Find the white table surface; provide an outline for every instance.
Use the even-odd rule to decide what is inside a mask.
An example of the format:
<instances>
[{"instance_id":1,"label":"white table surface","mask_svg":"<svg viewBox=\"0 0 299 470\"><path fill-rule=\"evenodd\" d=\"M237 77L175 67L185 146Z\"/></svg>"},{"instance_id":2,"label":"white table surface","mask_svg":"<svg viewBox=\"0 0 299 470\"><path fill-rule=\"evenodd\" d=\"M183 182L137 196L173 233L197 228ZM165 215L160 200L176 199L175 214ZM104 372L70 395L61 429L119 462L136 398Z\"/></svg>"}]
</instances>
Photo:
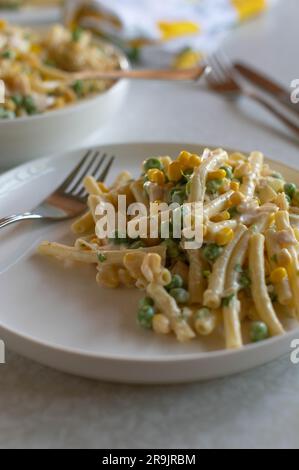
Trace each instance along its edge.
<instances>
[{"instance_id":1,"label":"white table surface","mask_svg":"<svg viewBox=\"0 0 299 470\"><path fill-rule=\"evenodd\" d=\"M150 387L107 384L74 377L51 370L8 351L5 365L0 365L0 448L19 448L164 448L247 448L299 448L299 366L292 365L288 357L240 375L211 382L176 386ZM199 142L231 146L246 150L259 149L276 159L299 166L299 146L277 122L257 107L246 102L234 105L195 86L138 82L132 85L127 101L118 119L99 135L99 141L105 143L128 141L166 141ZM297 42L299 9L298 0L283 0L269 13L235 31L226 45L226 50L232 57L243 58L280 79L287 87L294 78L299 78Z\"/></svg>"}]
</instances>

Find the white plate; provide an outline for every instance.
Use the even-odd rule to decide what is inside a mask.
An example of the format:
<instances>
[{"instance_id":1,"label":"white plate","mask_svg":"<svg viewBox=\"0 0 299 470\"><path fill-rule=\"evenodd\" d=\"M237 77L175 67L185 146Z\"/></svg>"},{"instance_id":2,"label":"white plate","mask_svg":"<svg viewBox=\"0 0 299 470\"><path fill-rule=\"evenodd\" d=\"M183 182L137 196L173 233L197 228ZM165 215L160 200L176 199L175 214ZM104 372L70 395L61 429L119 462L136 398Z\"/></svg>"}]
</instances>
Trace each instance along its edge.
<instances>
[{"instance_id":1,"label":"white plate","mask_svg":"<svg viewBox=\"0 0 299 470\"><path fill-rule=\"evenodd\" d=\"M209 379L246 370L274 359L290 350L291 339L299 336L299 327L288 326L292 330L283 336L245 347L239 351L223 351L223 337L206 340L198 339L186 344L179 344L174 337L160 337L139 328L135 322L137 301L140 296L138 292L122 289L114 291L102 289L95 284L95 266L81 266L76 269L63 268L59 262L35 255L35 248L42 239L65 241L69 236L69 222L51 225L26 222L0 231L0 336L9 348L40 362L61 370L89 377L122 382L149 383L170 383ZM0 216L17 211L27 210L33 207L59 183L82 154L77 152L54 159L42 159L19 167L0 177ZM125 144L101 147L103 152L117 157L111 177L115 175L122 169L127 169L137 176L141 161L150 155L165 154L176 156L183 146L179 144ZM285 168L293 180L299 184L299 175L295 171L273 162L273 166L278 172ZM202 152L201 145L183 145L194 152Z\"/></svg>"},{"instance_id":2,"label":"white plate","mask_svg":"<svg viewBox=\"0 0 299 470\"><path fill-rule=\"evenodd\" d=\"M50 23L60 22L62 18L62 9L58 7L24 7L16 10L0 9L0 17L13 24L29 25L52 24Z\"/></svg>"}]
</instances>

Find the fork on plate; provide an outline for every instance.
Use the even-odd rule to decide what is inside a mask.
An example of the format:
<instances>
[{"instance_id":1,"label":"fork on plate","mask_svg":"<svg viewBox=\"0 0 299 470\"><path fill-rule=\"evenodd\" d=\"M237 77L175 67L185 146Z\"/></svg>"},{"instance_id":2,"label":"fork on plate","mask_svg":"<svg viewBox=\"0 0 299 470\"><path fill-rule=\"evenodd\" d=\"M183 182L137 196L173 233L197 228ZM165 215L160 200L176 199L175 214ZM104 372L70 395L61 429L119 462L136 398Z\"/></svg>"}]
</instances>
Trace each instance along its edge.
<instances>
[{"instance_id":1,"label":"fork on plate","mask_svg":"<svg viewBox=\"0 0 299 470\"><path fill-rule=\"evenodd\" d=\"M60 221L70 219L80 215L87 209L87 193L82 183L85 176L90 175L94 177L97 181L103 182L106 178L113 162L114 157L108 157L96 150L88 150L77 165L66 178L61 185L32 211L19 214L14 214L0 219L0 229L13 223L26 220L39 219L50 221Z\"/></svg>"},{"instance_id":2,"label":"fork on plate","mask_svg":"<svg viewBox=\"0 0 299 470\"><path fill-rule=\"evenodd\" d=\"M207 62L210 67L209 73L205 74L208 86L211 90L223 95L238 98L242 96L245 96L255 101L265 108L279 119L290 129L298 135L299 135L299 127L281 112L269 101L259 94L243 85L238 78L233 66L230 62L229 58L221 51L213 54L207 59Z\"/></svg>"}]
</instances>

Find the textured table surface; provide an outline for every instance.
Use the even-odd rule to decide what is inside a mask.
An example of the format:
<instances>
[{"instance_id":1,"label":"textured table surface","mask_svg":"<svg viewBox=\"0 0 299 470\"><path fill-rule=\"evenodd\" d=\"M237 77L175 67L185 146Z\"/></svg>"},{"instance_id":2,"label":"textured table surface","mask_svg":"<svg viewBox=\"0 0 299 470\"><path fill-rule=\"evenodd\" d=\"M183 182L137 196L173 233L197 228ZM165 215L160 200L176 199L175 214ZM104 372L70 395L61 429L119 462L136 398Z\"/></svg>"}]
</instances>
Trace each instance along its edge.
<instances>
[{"instance_id":1,"label":"textured table surface","mask_svg":"<svg viewBox=\"0 0 299 470\"><path fill-rule=\"evenodd\" d=\"M262 367L240 375L211 382L176 386L150 387L107 384L74 377L46 368L8 351L6 365L0 366L0 448L25 448L131 448L232 448L256 447L282 448L299 447L299 365L292 365L288 356ZM197 86L138 82L132 85L127 101L117 120L102 131L98 141L104 143L128 141L166 141L199 142L230 146L247 150L260 149L273 158L299 166L299 146L277 122L265 112L245 101L236 105L204 91ZM294 78L299 78L297 45L299 5L297 0L283 0L270 12L236 31L226 43L226 51L233 57L243 58L278 78L288 87Z\"/></svg>"}]
</instances>

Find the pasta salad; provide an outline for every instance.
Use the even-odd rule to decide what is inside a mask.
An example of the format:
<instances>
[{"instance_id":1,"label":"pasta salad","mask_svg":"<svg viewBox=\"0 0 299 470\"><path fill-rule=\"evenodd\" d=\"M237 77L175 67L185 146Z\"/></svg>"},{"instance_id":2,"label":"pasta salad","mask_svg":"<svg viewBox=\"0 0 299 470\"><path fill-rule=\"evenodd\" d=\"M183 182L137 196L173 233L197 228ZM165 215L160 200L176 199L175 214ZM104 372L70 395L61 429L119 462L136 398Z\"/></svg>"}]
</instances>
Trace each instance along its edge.
<instances>
[{"instance_id":1,"label":"pasta salad","mask_svg":"<svg viewBox=\"0 0 299 470\"><path fill-rule=\"evenodd\" d=\"M70 30L60 25L54 25L49 31L41 33L33 30L9 25L4 21L0 19L0 79L5 83L5 102L0 107L0 119L8 119L42 113L64 107L77 101L104 91L114 82L110 80L70 80L69 73L90 70L104 71L120 68L119 60L114 50L95 40L91 33L80 28Z\"/></svg>"},{"instance_id":2,"label":"pasta salad","mask_svg":"<svg viewBox=\"0 0 299 470\"><path fill-rule=\"evenodd\" d=\"M39 253L67 261L95 264L96 280L100 285L109 288L126 287L140 289L144 294L137 309L137 321L141 327L162 335L173 334L182 342L198 337L222 333L227 349L242 348L244 341L243 324L250 324L250 341L255 342L285 333L284 318L299 319L299 191L295 184L287 182L266 163L261 152L254 151L248 156L241 153L228 153L221 149L205 149L201 156L184 150L174 159L168 156L151 157L143 162L141 174L136 180L126 171L121 173L110 187L87 176L84 183L88 195L88 211L71 225L76 239L73 247L46 241L39 246ZM136 217L136 203L149 210L162 204L161 211L156 212L156 221L161 222L155 236L150 236L148 229L142 236L133 236L129 229L151 221L153 216L139 212ZM200 208L200 212L189 213L192 228L197 227L195 218L200 222L201 239L191 248L186 248L186 226L175 226L195 204ZM116 230L108 236L101 236L99 228L103 228L106 204L115 208ZM135 209L122 213L122 223L120 231L120 196ZM162 230L162 219L168 223L168 236Z\"/></svg>"}]
</instances>

